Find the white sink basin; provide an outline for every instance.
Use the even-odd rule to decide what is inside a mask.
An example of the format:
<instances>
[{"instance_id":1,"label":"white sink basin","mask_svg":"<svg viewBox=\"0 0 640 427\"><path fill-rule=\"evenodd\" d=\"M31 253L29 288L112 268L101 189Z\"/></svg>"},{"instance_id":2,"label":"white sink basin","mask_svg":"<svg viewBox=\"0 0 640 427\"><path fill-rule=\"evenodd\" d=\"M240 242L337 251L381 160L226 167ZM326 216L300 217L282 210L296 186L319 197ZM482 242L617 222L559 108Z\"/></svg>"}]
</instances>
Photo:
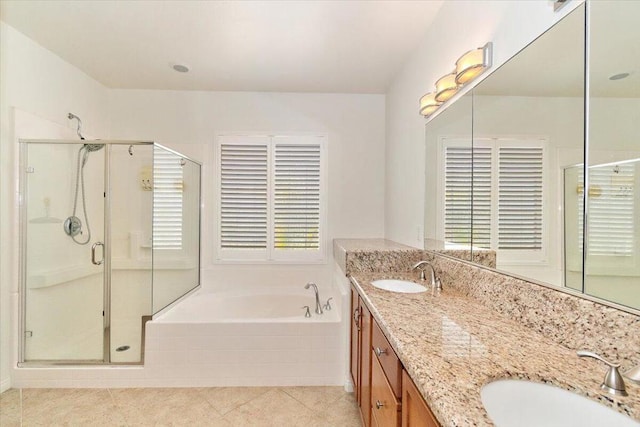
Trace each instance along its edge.
<instances>
[{"instance_id":1,"label":"white sink basin","mask_svg":"<svg viewBox=\"0 0 640 427\"><path fill-rule=\"evenodd\" d=\"M638 427L640 423L610 408L572 392L550 385L520 380L498 380L485 385L481 391L482 402L489 416L497 427L537 427L541 426L550 427L588 427L592 426L625 427L629 426Z\"/></svg>"},{"instance_id":2,"label":"white sink basin","mask_svg":"<svg viewBox=\"0 0 640 427\"><path fill-rule=\"evenodd\" d=\"M374 287L385 290L394 292L405 293L417 293L424 292L428 289L426 287L416 283L402 280L389 279L387 280L377 280L371 282Z\"/></svg>"}]
</instances>

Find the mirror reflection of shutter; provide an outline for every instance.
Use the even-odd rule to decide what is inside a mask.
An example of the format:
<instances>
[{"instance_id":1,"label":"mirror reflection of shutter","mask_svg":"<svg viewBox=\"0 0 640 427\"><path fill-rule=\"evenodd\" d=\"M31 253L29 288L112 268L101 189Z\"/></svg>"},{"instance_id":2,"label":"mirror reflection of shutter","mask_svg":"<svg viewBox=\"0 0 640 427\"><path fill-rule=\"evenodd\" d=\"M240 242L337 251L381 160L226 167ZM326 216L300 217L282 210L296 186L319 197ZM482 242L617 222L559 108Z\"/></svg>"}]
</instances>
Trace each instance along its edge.
<instances>
[{"instance_id":1,"label":"mirror reflection of shutter","mask_svg":"<svg viewBox=\"0 0 640 427\"><path fill-rule=\"evenodd\" d=\"M488 147L473 147L473 246L481 248L491 248L492 225L492 148Z\"/></svg>"},{"instance_id":2,"label":"mirror reflection of shutter","mask_svg":"<svg viewBox=\"0 0 640 427\"><path fill-rule=\"evenodd\" d=\"M471 228L471 177L472 163L471 148L463 146L444 146L445 165L444 163L445 171L444 183L445 187L444 214L444 239L448 242L464 244L470 244Z\"/></svg>"},{"instance_id":3,"label":"mirror reflection of shutter","mask_svg":"<svg viewBox=\"0 0 640 427\"><path fill-rule=\"evenodd\" d=\"M543 147L521 147L504 145L499 147L498 158L498 180L499 184L498 199L498 249L505 250L542 250L543 228Z\"/></svg>"},{"instance_id":4,"label":"mirror reflection of shutter","mask_svg":"<svg viewBox=\"0 0 640 427\"><path fill-rule=\"evenodd\" d=\"M290 144L277 142L274 147L274 177L273 181L274 191L273 200L274 236L273 247L275 251L294 250L298 251L307 250L320 250L320 196L321 174L321 144Z\"/></svg>"},{"instance_id":5,"label":"mirror reflection of shutter","mask_svg":"<svg viewBox=\"0 0 640 427\"><path fill-rule=\"evenodd\" d=\"M589 168L590 191L589 198L588 249L588 256L608 256L629 257L633 256L634 246L634 202L635 166L631 164L622 164L620 165L611 165Z\"/></svg>"},{"instance_id":6,"label":"mirror reflection of shutter","mask_svg":"<svg viewBox=\"0 0 640 427\"><path fill-rule=\"evenodd\" d=\"M181 163L181 157L169 151L156 147L154 151L153 186L153 249L165 249L180 250L183 246L183 169Z\"/></svg>"},{"instance_id":7,"label":"mirror reflection of shutter","mask_svg":"<svg viewBox=\"0 0 640 427\"><path fill-rule=\"evenodd\" d=\"M267 144L228 144L222 143L220 150L220 222L220 247L224 250L265 250L267 246L268 148Z\"/></svg>"}]
</instances>

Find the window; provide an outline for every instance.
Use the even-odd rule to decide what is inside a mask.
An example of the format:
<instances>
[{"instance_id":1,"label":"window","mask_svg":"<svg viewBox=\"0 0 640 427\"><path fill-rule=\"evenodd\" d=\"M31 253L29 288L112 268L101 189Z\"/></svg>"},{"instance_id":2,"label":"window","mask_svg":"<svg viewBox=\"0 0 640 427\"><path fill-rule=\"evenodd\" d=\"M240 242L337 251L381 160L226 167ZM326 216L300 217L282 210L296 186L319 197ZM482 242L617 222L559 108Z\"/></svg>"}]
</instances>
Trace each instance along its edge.
<instances>
[{"instance_id":1,"label":"window","mask_svg":"<svg viewBox=\"0 0 640 427\"><path fill-rule=\"evenodd\" d=\"M183 168L181 162L182 158L171 152L155 146L154 151L153 186L154 190L153 197L153 249L181 250L183 246Z\"/></svg>"},{"instance_id":2,"label":"window","mask_svg":"<svg viewBox=\"0 0 640 427\"><path fill-rule=\"evenodd\" d=\"M305 136L220 136L217 146L218 184L219 198L217 244L217 258L221 260L242 261L324 261L324 211L325 189L324 178L325 138Z\"/></svg>"},{"instance_id":3,"label":"window","mask_svg":"<svg viewBox=\"0 0 640 427\"><path fill-rule=\"evenodd\" d=\"M517 251L521 259L523 251L527 251L528 262L544 262L546 255L544 248L544 196L545 180L544 175L545 155L544 142L531 140L489 139L476 139L472 150L468 141L446 140L442 145L444 172L444 237L446 241L469 244L469 229L472 224L472 246L500 250L502 262L516 262L508 257Z\"/></svg>"}]
</instances>

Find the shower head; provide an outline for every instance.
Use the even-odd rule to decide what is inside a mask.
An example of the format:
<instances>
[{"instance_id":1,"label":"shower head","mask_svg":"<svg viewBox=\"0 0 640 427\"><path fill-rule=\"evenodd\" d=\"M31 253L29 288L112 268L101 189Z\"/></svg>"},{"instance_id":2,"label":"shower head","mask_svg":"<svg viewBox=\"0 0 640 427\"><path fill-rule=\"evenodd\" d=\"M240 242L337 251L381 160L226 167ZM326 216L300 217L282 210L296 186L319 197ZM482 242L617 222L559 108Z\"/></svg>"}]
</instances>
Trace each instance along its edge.
<instances>
[{"instance_id":1,"label":"shower head","mask_svg":"<svg viewBox=\"0 0 640 427\"><path fill-rule=\"evenodd\" d=\"M104 144L84 144L85 149L89 152L91 152L98 151L104 147Z\"/></svg>"}]
</instances>

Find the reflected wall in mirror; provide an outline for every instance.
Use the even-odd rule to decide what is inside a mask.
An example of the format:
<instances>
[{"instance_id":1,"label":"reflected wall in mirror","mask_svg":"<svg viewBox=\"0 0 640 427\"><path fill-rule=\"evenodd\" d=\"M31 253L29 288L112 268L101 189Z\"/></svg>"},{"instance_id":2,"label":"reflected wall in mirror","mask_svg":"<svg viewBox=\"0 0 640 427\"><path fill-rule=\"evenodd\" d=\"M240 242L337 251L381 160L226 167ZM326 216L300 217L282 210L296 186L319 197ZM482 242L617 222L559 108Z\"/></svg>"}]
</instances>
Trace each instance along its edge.
<instances>
[{"instance_id":1,"label":"reflected wall in mirror","mask_svg":"<svg viewBox=\"0 0 640 427\"><path fill-rule=\"evenodd\" d=\"M459 99L431 120L425 128L426 138L426 163L438 166L426 169L425 220L425 248L432 250L446 249L447 253L466 260L471 260L471 212L472 196L471 192L472 154L472 95L468 94Z\"/></svg>"},{"instance_id":2,"label":"reflected wall in mirror","mask_svg":"<svg viewBox=\"0 0 640 427\"><path fill-rule=\"evenodd\" d=\"M589 130L587 224L584 290L587 294L631 307L640 308L640 31L637 21L640 16L640 1L595 1L589 3L590 60L588 65L589 75L589 119L587 124Z\"/></svg>"},{"instance_id":3,"label":"reflected wall in mirror","mask_svg":"<svg viewBox=\"0 0 640 427\"><path fill-rule=\"evenodd\" d=\"M558 286L564 286L566 275L576 279L581 290L581 262L565 266L563 251L563 169L583 162L584 72L584 5L570 14L481 82L473 91L473 247L490 248L496 251L497 269Z\"/></svg>"}]
</instances>

